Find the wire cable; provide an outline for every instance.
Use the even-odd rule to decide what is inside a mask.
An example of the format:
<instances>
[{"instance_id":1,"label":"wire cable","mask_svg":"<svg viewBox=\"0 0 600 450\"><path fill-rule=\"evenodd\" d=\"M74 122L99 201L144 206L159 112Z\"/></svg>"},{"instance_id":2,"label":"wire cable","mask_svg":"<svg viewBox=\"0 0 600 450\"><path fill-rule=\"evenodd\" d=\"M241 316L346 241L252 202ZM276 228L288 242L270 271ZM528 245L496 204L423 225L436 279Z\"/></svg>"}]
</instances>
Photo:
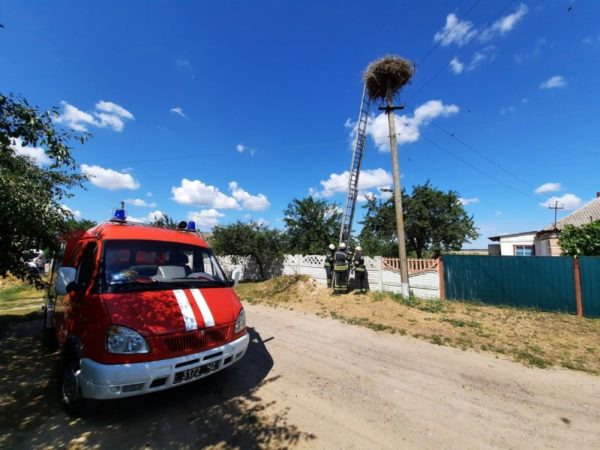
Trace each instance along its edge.
<instances>
[{"instance_id":1,"label":"wire cable","mask_svg":"<svg viewBox=\"0 0 600 450\"><path fill-rule=\"evenodd\" d=\"M446 32L442 38L436 42L428 52L417 62L417 66L423 63L439 46L457 27L460 23L466 19L475 7L479 4L481 0L477 0L466 12L462 17L460 17L456 24L452 28Z\"/></svg>"},{"instance_id":2,"label":"wire cable","mask_svg":"<svg viewBox=\"0 0 600 450\"><path fill-rule=\"evenodd\" d=\"M473 147L457 137L455 133L450 132L442 127L434 121L431 122L431 124L446 134L454 139L466 148L475 153L493 165L524 184L530 187L535 189L537 187L527 181L504 167Z\"/></svg>"},{"instance_id":3,"label":"wire cable","mask_svg":"<svg viewBox=\"0 0 600 450\"><path fill-rule=\"evenodd\" d=\"M456 53L459 55L467 49L483 31L489 27L489 25L496 21L509 7L515 0L509 0L505 5L496 15L491 21L489 21L475 33L462 49L461 49ZM420 93L436 78L444 71L447 69L451 62L448 62L430 77L425 82L419 89L412 93L411 92L410 96L406 99L409 100L415 97Z\"/></svg>"},{"instance_id":4,"label":"wire cable","mask_svg":"<svg viewBox=\"0 0 600 450\"><path fill-rule=\"evenodd\" d=\"M474 170L499 184L533 200L538 204L540 199L509 184L487 173L476 166L472 164L463 158L455 154L426 136L425 135L421 135L424 139L434 146L443 151L464 164L470 167Z\"/></svg>"}]
</instances>

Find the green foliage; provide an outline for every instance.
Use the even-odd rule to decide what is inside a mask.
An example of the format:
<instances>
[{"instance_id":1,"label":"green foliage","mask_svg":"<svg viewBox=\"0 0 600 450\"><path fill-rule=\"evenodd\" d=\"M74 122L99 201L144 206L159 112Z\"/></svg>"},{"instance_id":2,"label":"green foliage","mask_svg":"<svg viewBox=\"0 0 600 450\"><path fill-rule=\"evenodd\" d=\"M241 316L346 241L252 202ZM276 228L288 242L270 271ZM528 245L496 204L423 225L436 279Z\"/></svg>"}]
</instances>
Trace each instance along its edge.
<instances>
[{"instance_id":1,"label":"green foliage","mask_svg":"<svg viewBox=\"0 0 600 450\"><path fill-rule=\"evenodd\" d=\"M75 133L55 127L53 120L59 113L56 109L41 111L29 105L26 99L18 96L0 94L0 206L0 276L5 276L9 272L20 278L39 285L44 285L38 274L31 271L24 264L23 257L32 248L43 248L53 251L58 249L59 237L69 231L69 223L73 216L61 206L61 200L70 196L69 192L72 188L82 186L85 177L78 172L76 164L71 155L70 143L74 139L82 143L88 139L88 133ZM42 148L51 163L45 167L38 166L29 157L16 154L14 146L17 139L21 145Z\"/></svg>"},{"instance_id":2,"label":"green foliage","mask_svg":"<svg viewBox=\"0 0 600 450\"><path fill-rule=\"evenodd\" d=\"M563 254L573 256L600 256L600 220L578 227L567 225L563 229L558 240L562 250Z\"/></svg>"},{"instance_id":3,"label":"green foliage","mask_svg":"<svg viewBox=\"0 0 600 450\"><path fill-rule=\"evenodd\" d=\"M178 225L172 217L163 212L162 211L151 224L152 226L163 227L163 228L176 229L178 228Z\"/></svg>"},{"instance_id":4,"label":"green foliage","mask_svg":"<svg viewBox=\"0 0 600 450\"><path fill-rule=\"evenodd\" d=\"M289 242L288 252L299 254L323 254L330 243L337 243L341 226L341 214L335 205L323 200L316 200L311 196L301 199L294 199L284 211L284 221L286 225Z\"/></svg>"},{"instance_id":5,"label":"green foliage","mask_svg":"<svg viewBox=\"0 0 600 450\"><path fill-rule=\"evenodd\" d=\"M457 192L452 191L444 192L431 186L428 180L424 185L414 186L410 196L404 190L402 196L407 252L413 252L418 259L426 256L437 257L443 251L459 250L464 243L480 236L475 227L473 218L468 216L459 200ZM393 198L384 202L371 198L365 206L367 212L362 222L363 226L359 239L365 253L371 255L378 254L389 257L397 256L397 241L395 212Z\"/></svg>"},{"instance_id":6,"label":"green foliage","mask_svg":"<svg viewBox=\"0 0 600 450\"><path fill-rule=\"evenodd\" d=\"M283 256L286 246L286 238L285 234L278 230L269 228L255 222L245 223L238 221L231 224L214 227L211 239L212 246L216 254L221 255L230 255L235 258L238 257L250 257L254 259L259 267L261 279L265 280L265 271L266 267L277 259Z\"/></svg>"}]
</instances>

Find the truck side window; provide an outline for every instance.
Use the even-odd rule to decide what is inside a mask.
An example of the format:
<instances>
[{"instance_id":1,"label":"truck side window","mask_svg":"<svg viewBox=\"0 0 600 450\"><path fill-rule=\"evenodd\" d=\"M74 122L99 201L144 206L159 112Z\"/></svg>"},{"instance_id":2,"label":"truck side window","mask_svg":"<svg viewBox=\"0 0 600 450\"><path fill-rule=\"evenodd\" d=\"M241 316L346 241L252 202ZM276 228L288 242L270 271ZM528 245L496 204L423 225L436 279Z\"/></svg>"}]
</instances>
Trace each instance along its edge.
<instances>
[{"instance_id":1,"label":"truck side window","mask_svg":"<svg viewBox=\"0 0 600 450\"><path fill-rule=\"evenodd\" d=\"M90 242L84 249L77 268L76 283L83 289L87 289L89 286L92 279L92 276L96 259L96 255L97 245L95 242Z\"/></svg>"}]
</instances>

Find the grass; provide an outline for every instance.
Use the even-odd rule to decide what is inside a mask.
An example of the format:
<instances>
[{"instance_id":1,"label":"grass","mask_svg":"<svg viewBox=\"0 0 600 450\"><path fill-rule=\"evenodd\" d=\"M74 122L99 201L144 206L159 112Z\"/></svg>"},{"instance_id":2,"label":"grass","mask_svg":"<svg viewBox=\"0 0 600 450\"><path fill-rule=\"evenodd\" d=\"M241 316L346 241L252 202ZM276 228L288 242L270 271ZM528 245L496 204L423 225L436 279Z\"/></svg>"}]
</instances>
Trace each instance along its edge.
<instances>
[{"instance_id":1,"label":"grass","mask_svg":"<svg viewBox=\"0 0 600 450\"><path fill-rule=\"evenodd\" d=\"M365 295L348 294L339 296L331 296L330 291L306 276L289 277L285 276L259 283L242 283L236 289L243 301L300 310L331 318L353 325L362 326L380 332L405 335L424 340L433 344L481 352L487 352L519 362L526 365L540 368L559 367L600 375L600 319L579 318L569 314L544 312L532 309L492 306L477 302L446 301L438 299L428 300L412 297L405 299L398 295L389 293L371 292Z\"/></svg>"},{"instance_id":2,"label":"grass","mask_svg":"<svg viewBox=\"0 0 600 450\"><path fill-rule=\"evenodd\" d=\"M11 323L16 321L29 320L39 313L43 304L44 290L38 290L33 286L9 276L5 278L0 278L0 327L4 328Z\"/></svg>"}]
</instances>

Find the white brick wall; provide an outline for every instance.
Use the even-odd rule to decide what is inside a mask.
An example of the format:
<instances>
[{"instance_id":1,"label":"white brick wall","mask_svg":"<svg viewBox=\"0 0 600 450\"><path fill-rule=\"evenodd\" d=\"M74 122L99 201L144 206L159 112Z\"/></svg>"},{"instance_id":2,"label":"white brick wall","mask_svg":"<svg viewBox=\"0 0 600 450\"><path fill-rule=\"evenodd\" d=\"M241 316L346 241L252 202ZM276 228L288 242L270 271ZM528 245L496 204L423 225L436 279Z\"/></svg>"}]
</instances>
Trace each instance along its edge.
<instances>
[{"instance_id":1,"label":"white brick wall","mask_svg":"<svg viewBox=\"0 0 600 450\"><path fill-rule=\"evenodd\" d=\"M283 260L269 268L265 268L266 276L289 275L298 274L307 275L324 285L326 281L326 273L323 266L325 258L323 255L285 255ZM381 268L381 257L365 257L365 264L367 268L369 285L370 289L374 291L384 291L397 293L401 292L400 272ZM422 272L410 276L409 282L411 293L420 298L439 298L439 278L437 270L433 270ZM247 258L240 258L239 264L233 264L231 256L219 257L220 263L229 275L237 268L242 271L241 280L255 280L260 278L259 272L255 262Z\"/></svg>"}]
</instances>

